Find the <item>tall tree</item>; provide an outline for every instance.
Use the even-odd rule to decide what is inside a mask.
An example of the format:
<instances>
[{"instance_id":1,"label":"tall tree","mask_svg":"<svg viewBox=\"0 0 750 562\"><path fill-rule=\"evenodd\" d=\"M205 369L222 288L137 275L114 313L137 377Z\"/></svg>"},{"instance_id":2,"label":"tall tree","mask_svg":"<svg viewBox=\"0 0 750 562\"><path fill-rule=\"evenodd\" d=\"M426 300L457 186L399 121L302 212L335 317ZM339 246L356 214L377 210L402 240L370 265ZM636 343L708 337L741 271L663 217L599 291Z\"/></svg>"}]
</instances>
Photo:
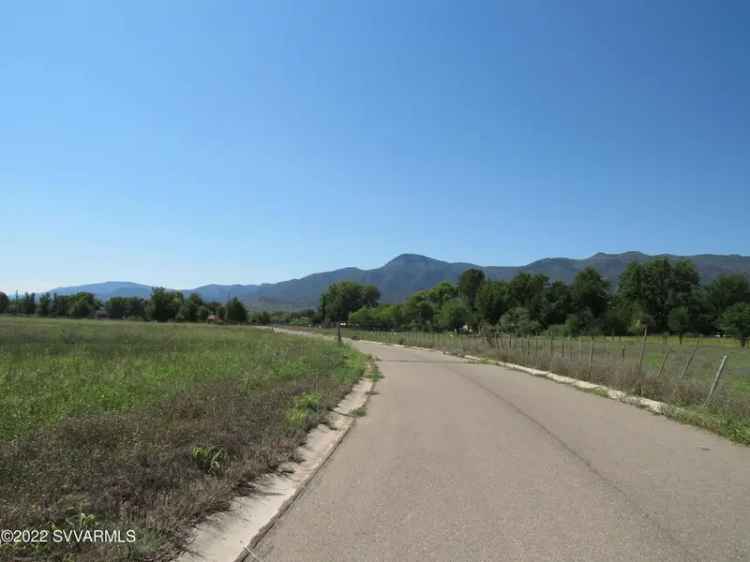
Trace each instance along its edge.
<instances>
[{"instance_id":1,"label":"tall tree","mask_svg":"<svg viewBox=\"0 0 750 562\"><path fill-rule=\"evenodd\" d=\"M39 316L47 317L50 313L51 307L51 298L49 293L45 293L39 296L37 309L36 311Z\"/></svg>"},{"instance_id":2,"label":"tall tree","mask_svg":"<svg viewBox=\"0 0 750 562\"><path fill-rule=\"evenodd\" d=\"M531 319L538 322L541 318L544 305L544 296L548 281L547 275L539 274L532 275L526 272L522 272L515 276L509 283L509 289L511 300L510 306L516 308L520 307L525 308L528 312Z\"/></svg>"},{"instance_id":3,"label":"tall tree","mask_svg":"<svg viewBox=\"0 0 750 562\"><path fill-rule=\"evenodd\" d=\"M327 291L321 296L320 305L321 316L327 321L332 322L339 322L346 321L352 312L364 306L375 306L380 295L378 289L373 286L364 286L360 284L348 281L343 281L330 285Z\"/></svg>"},{"instance_id":4,"label":"tall tree","mask_svg":"<svg viewBox=\"0 0 750 562\"><path fill-rule=\"evenodd\" d=\"M727 309L721 317L720 322L721 328L729 335L738 339L742 347L745 347L750 336L750 303L735 303Z\"/></svg>"},{"instance_id":5,"label":"tall tree","mask_svg":"<svg viewBox=\"0 0 750 562\"><path fill-rule=\"evenodd\" d=\"M745 302L750 302L750 283L744 275L740 274L723 274L707 286L708 299L715 310L716 316L721 316L727 309L735 304Z\"/></svg>"},{"instance_id":6,"label":"tall tree","mask_svg":"<svg viewBox=\"0 0 750 562\"><path fill-rule=\"evenodd\" d=\"M464 271L460 276L458 285L459 293L464 296L472 309L477 308L475 306L477 294L482 284L485 280L485 275L483 271L475 268L471 268Z\"/></svg>"},{"instance_id":7,"label":"tall tree","mask_svg":"<svg viewBox=\"0 0 750 562\"><path fill-rule=\"evenodd\" d=\"M416 328L425 328L432 325L436 310L435 306L429 298L426 291L420 291L409 297L403 306L403 321L411 325Z\"/></svg>"},{"instance_id":8,"label":"tall tree","mask_svg":"<svg viewBox=\"0 0 750 562\"><path fill-rule=\"evenodd\" d=\"M466 303L461 298L454 298L444 304L439 313L439 320L441 327L448 330L457 331L461 329L467 324L471 323L471 311Z\"/></svg>"},{"instance_id":9,"label":"tall tree","mask_svg":"<svg viewBox=\"0 0 750 562\"><path fill-rule=\"evenodd\" d=\"M248 312L245 306L238 298L235 297L229 301L226 306L226 320L230 322L239 323L246 323L248 319Z\"/></svg>"},{"instance_id":10,"label":"tall tree","mask_svg":"<svg viewBox=\"0 0 750 562\"><path fill-rule=\"evenodd\" d=\"M653 321L654 328L659 331L668 329L668 318L670 309L681 306L691 307L698 296L699 280L697 271L692 263L685 260L679 261L673 265L667 258L660 258L641 264L631 263L621 276L618 294L622 299L634 305L638 305L638 309Z\"/></svg>"},{"instance_id":11,"label":"tall tree","mask_svg":"<svg viewBox=\"0 0 750 562\"><path fill-rule=\"evenodd\" d=\"M547 327L555 325L563 324L573 309L573 302L570 287L561 281L554 281L546 291L544 301L542 313L542 323Z\"/></svg>"},{"instance_id":12,"label":"tall tree","mask_svg":"<svg viewBox=\"0 0 750 562\"><path fill-rule=\"evenodd\" d=\"M35 293L24 293L21 305L21 310L23 314L32 315L36 312L36 302Z\"/></svg>"},{"instance_id":13,"label":"tall tree","mask_svg":"<svg viewBox=\"0 0 750 562\"><path fill-rule=\"evenodd\" d=\"M598 271L591 267L587 267L576 275L571 287L571 293L574 307L580 312L587 308L595 319L603 316L606 312L609 300L609 283L601 275Z\"/></svg>"},{"instance_id":14,"label":"tall tree","mask_svg":"<svg viewBox=\"0 0 750 562\"><path fill-rule=\"evenodd\" d=\"M690 324L690 317L688 309L686 306L680 306L671 309L668 316L668 326L670 331L674 334L678 335L680 344L682 344L683 336L689 328Z\"/></svg>"},{"instance_id":15,"label":"tall tree","mask_svg":"<svg viewBox=\"0 0 750 562\"><path fill-rule=\"evenodd\" d=\"M3 313L7 311L10 303L10 301L8 297L4 292L0 291L0 313Z\"/></svg>"},{"instance_id":16,"label":"tall tree","mask_svg":"<svg viewBox=\"0 0 750 562\"><path fill-rule=\"evenodd\" d=\"M121 297L111 297L105 304L105 309L109 318L114 319L122 319L127 315L128 303L128 299Z\"/></svg>"},{"instance_id":17,"label":"tall tree","mask_svg":"<svg viewBox=\"0 0 750 562\"><path fill-rule=\"evenodd\" d=\"M175 291L169 291L163 287L153 288L148 305L148 313L151 319L161 322L165 322L175 319L183 301L183 297L182 293Z\"/></svg>"},{"instance_id":18,"label":"tall tree","mask_svg":"<svg viewBox=\"0 0 750 562\"><path fill-rule=\"evenodd\" d=\"M458 296L458 289L449 282L443 281L431 289L424 292L429 301L433 303L438 309L442 307L448 301Z\"/></svg>"},{"instance_id":19,"label":"tall tree","mask_svg":"<svg viewBox=\"0 0 750 562\"><path fill-rule=\"evenodd\" d=\"M476 307L481 320L493 326L498 324L501 317L508 308L510 298L509 293L508 284L501 281L493 281L489 280L482 283L477 293L476 300Z\"/></svg>"}]
</instances>

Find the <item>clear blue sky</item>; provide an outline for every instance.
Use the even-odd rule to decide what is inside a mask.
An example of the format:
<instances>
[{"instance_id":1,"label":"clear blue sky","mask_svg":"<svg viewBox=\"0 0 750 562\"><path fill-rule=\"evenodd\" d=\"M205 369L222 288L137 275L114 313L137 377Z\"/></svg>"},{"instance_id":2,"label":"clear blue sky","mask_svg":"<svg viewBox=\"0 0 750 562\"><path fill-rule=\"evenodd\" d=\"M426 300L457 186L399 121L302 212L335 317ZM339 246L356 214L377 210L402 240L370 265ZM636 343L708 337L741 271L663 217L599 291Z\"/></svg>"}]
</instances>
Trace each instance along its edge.
<instances>
[{"instance_id":1,"label":"clear blue sky","mask_svg":"<svg viewBox=\"0 0 750 562\"><path fill-rule=\"evenodd\" d=\"M96 2L6 3L0 21L0 290L42 290L65 284L123 279L184 289L205 283L275 281L344 266L376 267L403 251L488 265L515 265L550 256L584 257L599 251L750 254L748 187L750 183L750 3L725 1L459 2Z\"/></svg>"}]
</instances>

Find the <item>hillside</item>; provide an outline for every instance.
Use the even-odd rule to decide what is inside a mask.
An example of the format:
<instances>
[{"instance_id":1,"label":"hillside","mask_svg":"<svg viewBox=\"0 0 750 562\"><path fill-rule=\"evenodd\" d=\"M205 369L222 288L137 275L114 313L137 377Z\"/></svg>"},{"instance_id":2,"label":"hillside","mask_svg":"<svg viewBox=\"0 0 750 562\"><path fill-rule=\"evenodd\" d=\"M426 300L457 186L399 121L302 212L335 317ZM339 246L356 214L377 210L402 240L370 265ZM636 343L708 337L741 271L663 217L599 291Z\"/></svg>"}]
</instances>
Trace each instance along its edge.
<instances>
[{"instance_id":1,"label":"hillside","mask_svg":"<svg viewBox=\"0 0 750 562\"><path fill-rule=\"evenodd\" d=\"M637 251L618 254L598 253L586 259L547 258L522 266L481 266L462 262L452 263L414 254L403 254L376 269L366 270L353 267L312 274L302 278L275 283L256 285L207 285L182 291L187 294L195 292L206 300L223 302L235 296L253 307L267 309L296 309L317 306L320 294L333 282L348 280L375 285L380 289L383 302L393 303L402 301L415 291L432 287L442 281L455 282L465 269L475 267L483 269L489 278L508 280L520 272L541 273L553 280L571 282L577 273L590 265L615 284L627 265L633 261L640 262L662 256L673 260L687 258L694 262L704 283L710 282L722 273L742 273L750 277L750 257L735 255L712 255L678 256L666 254L652 257ZM58 288L51 291L60 294L69 294L88 290L102 300L115 296L134 296L147 297L151 291L150 286L126 282L108 282L95 284Z\"/></svg>"}]
</instances>

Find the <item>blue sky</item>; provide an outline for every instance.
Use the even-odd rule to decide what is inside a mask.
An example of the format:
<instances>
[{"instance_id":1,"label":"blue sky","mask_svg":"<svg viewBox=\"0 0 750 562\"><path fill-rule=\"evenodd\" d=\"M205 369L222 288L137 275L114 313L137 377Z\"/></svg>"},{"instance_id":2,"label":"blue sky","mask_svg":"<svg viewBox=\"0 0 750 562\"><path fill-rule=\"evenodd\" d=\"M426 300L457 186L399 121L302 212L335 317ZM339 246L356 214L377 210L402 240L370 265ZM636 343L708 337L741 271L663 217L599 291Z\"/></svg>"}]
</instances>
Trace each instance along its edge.
<instances>
[{"instance_id":1,"label":"blue sky","mask_svg":"<svg viewBox=\"0 0 750 562\"><path fill-rule=\"evenodd\" d=\"M525 1L515 2L7 2L0 18L0 290L42 290L62 285L109 280L129 280L182 288L208 283L275 281L344 266L377 267L403 251L488 265L515 265L550 256L584 257L599 251L750 254L747 193L750 182L750 6L747 2Z\"/></svg>"}]
</instances>

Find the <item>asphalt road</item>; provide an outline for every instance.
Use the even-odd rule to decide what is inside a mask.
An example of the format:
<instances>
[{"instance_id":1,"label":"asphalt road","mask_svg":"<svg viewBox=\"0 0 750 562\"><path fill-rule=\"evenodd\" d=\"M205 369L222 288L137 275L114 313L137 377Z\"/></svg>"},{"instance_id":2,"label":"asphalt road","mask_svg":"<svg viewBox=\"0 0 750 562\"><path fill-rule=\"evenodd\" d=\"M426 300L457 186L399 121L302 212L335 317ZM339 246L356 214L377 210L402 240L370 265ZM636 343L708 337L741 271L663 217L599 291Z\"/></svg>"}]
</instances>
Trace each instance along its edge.
<instances>
[{"instance_id":1,"label":"asphalt road","mask_svg":"<svg viewBox=\"0 0 750 562\"><path fill-rule=\"evenodd\" d=\"M428 560L608 561L613 560L673 561L750 560L750 449L711 434L620 403L512 370L469 362L435 352L410 350L358 342L357 347L380 358L379 366L385 378L379 382L366 413L301 496L259 544L254 554L263 561Z\"/></svg>"}]
</instances>

